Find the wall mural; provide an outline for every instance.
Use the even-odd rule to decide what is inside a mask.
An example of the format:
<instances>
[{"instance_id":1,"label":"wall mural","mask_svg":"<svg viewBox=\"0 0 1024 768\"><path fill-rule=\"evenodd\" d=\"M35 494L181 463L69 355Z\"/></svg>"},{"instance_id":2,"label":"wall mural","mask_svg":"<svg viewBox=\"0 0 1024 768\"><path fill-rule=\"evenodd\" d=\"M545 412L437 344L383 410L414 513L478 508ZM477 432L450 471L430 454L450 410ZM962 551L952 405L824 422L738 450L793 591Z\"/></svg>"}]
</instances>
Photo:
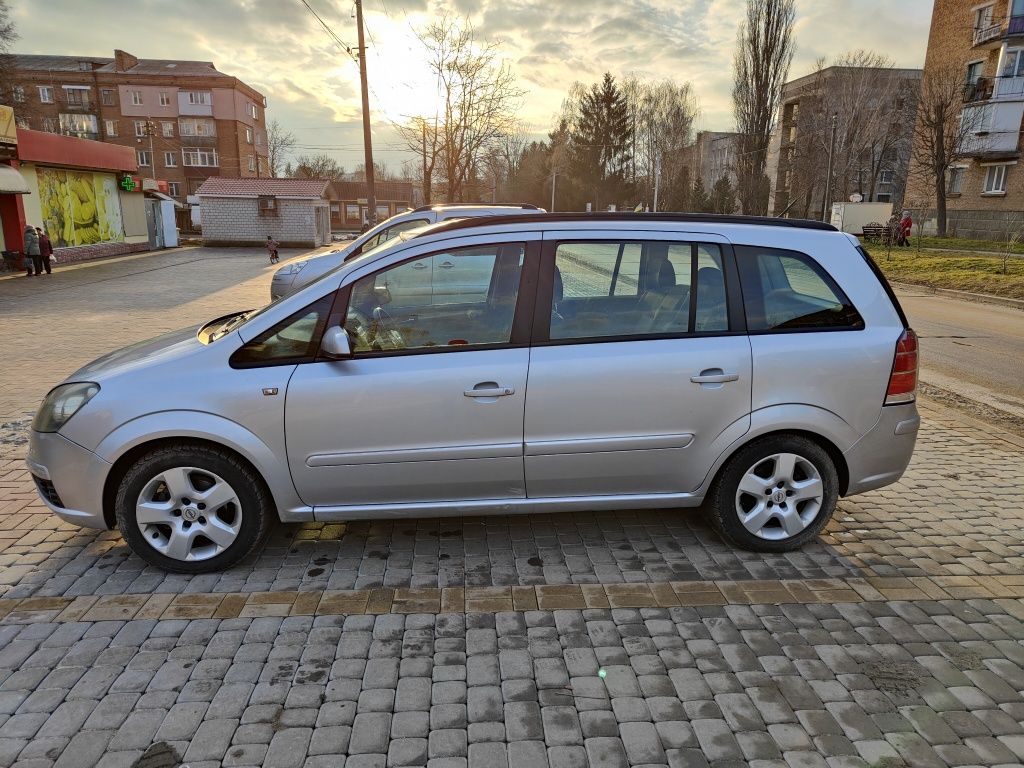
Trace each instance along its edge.
<instances>
[{"instance_id":1,"label":"wall mural","mask_svg":"<svg viewBox=\"0 0 1024 768\"><path fill-rule=\"evenodd\" d=\"M124 232L115 174L70 171L51 168L36 168L44 226L54 246L72 246L124 240Z\"/></svg>"}]
</instances>

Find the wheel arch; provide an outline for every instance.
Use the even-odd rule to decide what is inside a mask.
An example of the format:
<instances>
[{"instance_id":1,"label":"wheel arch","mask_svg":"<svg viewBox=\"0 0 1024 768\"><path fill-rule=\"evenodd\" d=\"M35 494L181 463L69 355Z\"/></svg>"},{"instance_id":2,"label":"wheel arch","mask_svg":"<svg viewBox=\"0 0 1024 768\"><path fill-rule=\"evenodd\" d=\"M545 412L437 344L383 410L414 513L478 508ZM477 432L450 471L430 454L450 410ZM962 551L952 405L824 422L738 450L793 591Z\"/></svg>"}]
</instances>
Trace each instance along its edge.
<instances>
[{"instance_id":1,"label":"wheel arch","mask_svg":"<svg viewBox=\"0 0 1024 768\"><path fill-rule=\"evenodd\" d=\"M303 506L292 482L283 448L278 452L253 433L237 423L212 414L200 412L178 411L154 414L126 423L106 436L97 448L95 453L111 465L104 481L102 496L104 522L111 528L116 525L114 505L117 489L127 470L138 458L155 449L176 444L200 445L231 453L247 466L262 481L280 516L280 511Z\"/></svg>"}]
</instances>

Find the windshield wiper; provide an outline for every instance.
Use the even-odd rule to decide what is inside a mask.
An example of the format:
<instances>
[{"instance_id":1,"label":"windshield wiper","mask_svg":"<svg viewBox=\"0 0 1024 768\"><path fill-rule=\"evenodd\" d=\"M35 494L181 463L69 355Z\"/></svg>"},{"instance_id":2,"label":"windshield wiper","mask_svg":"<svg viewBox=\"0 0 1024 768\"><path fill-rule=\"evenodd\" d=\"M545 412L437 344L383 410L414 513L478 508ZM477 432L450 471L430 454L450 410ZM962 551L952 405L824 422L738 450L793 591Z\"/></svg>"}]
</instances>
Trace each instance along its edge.
<instances>
[{"instance_id":1,"label":"windshield wiper","mask_svg":"<svg viewBox=\"0 0 1024 768\"><path fill-rule=\"evenodd\" d=\"M223 337L233 329L245 321L252 314L253 310L242 312L228 320L217 332L211 334L210 338L212 342Z\"/></svg>"}]
</instances>

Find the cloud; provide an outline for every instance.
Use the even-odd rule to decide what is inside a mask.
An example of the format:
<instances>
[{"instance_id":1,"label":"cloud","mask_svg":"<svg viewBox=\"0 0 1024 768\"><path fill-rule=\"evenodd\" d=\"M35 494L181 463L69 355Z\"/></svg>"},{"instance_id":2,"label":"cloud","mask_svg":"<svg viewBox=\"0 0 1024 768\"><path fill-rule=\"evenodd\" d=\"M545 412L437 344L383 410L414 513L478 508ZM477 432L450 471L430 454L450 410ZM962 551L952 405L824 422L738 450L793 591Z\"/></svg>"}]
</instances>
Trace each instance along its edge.
<instances>
[{"instance_id":1,"label":"cloud","mask_svg":"<svg viewBox=\"0 0 1024 768\"><path fill-rule=\"evenodd\" d=\"M413 31L444 12L470 17L480 37L500 41L502 54L526 91L521 115L535 133L545 133L573 81L594 82L606 71L691 82L701 106L701 128L731 129L731 63L737 28L745 10L743 0L576 0L376 0L365 5L374 136L378 157L396 169L406 157L390 122L430 102L433 89ZM114 48L126 48L139 57L213 60L219 70L238 77L267 95L269 115L294 132L303 147L324 147L349 169L362 162L360 101L357 65L300 2L288 0L137 0L131 3L88 3L77 0L10 0L12 15L21 36L15 52L111 56ZM891 56L899 67L922 66L930 21L931 0L797 0L797 53L790 72L791 79L810 72L816 59L861 47ZM308 0L344 45L355 46L356 35L350 0Z\"/></svg>"}]
</instances>

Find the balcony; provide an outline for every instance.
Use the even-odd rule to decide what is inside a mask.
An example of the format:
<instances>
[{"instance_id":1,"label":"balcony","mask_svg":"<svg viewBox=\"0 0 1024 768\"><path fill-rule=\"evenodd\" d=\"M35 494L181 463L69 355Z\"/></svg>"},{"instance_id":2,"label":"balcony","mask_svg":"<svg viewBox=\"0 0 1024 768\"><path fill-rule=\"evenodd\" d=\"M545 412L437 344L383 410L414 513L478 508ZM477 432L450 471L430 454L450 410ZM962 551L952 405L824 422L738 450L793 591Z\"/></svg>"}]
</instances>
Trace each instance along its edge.
<instances>
[{"instance_id":1,"label":"balcony","mask_svg":"<svg viewBox=\"0 0 1024 768\"><path fill-rule=\"evenodd\" d=\"M1010 18L1007 29L1006 36L1024 36L1024 15L1015 15Z\"/></svg>"},{"instance_id":2,"label":"balcony","mask_svg":"<svg viewBox=\"0 0 1024 768\"><path fill-rule=\"evenodd\" d=\"M1019 100L1024 98L1024 76L1009 77L1007 76L1001 76L996 79L994 93L992 98L998 100Z\"/></svg>"},{"instance_id":3,"label":"balcony","mask_svg":"<svg viewBox=\"0 0 1024 768\"><path fill-rule=\"evenodd\" d=\"M994 23L987 26L977 28L974 30L973 41L973 46L980 46L993 41L998 40L1001 36L1003 26L999 23Z\"/></svg>"},{"instance_id":4,"label":"balcony","mask_svg":"<svg viewBox=\"0 0 1024 768\"><path fill-rule=\"evenodd\" d=\"M975 81L966 83L963 88L963 102L968 103L988 100L992 98L994 85L994 78L988 77L980 77Z\"/></svg>"},{"instance_id":5,"label":"balcony","mask_svg":"<svg viewBox=\"0 0 1024 768\"><path fill-rule=\"evenodd\" d=\"M59 105L62 111L80 113L85 112L89 113L96 112L98 108L98 104L95 100L83 98L78 100L62 100Z\"/></svg>"}]
</instances>

